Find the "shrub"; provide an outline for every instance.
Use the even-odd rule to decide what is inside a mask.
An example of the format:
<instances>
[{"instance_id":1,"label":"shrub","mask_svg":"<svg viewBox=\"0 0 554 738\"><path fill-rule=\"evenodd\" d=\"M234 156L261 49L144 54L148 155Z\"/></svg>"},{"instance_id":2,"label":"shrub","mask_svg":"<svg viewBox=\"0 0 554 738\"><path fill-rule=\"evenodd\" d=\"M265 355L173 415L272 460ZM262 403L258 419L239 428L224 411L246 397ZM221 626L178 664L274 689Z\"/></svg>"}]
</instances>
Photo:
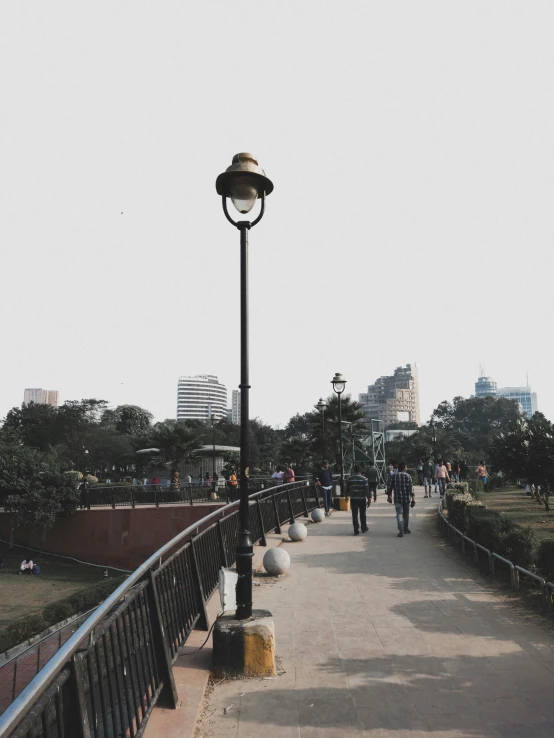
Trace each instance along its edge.
<instances>
[{"instance_id":1,"label":"shrub","mask_svg":"<svg viewBox=\"0 0 554 738\"><path fill-rule=\"evenodd\" d=\"M487 491L491 491L496 489L500 489L503 486L504 480L501 476L490 477L487 483Z\"/></svg>"},{"instance_id":2,"label":"shrub","mask_svg":"<svg viewBox=\"0 0 554 738\"><path fill-rule=\"evenodd\" d=\"M525 568L529 568L535 560L537 539L535 533L528 527L524 527L511 522L504 514L473 506L468 512L468 536L482 545L494 552Z\"/></svg>"},{"instance_id":3,"label":"shrub","mask_svg":"<svg viewBox=\"0 0 554 738\"><path fill-rule=\"evenodd\" d=\"M483 483L478 480L468 480L464 483L468 485L469 492L476 498L479 498L481 493L483 493L484 489Z\"/></svg>"},{"instance_id":4,"label":"shrub","mask_svg":"<svg viewBox=\"0 0 554 738\"><path fill-rule=\"evenodd\" d=\"M536 560L537 566L542 575L551 581L554 581L554 537L542 539L539 545Z\"/></svg>"},{"instance_id":5,"label":"shrub","mask_svg":"<svg viewBox=\"0 0 554 738\"><path fill-rule=\"evenodd\" d=\"M467 534L469 519L469 508L483 508L484 506L469 494L457 494L450 495L449 518L449 522L462 533Z\"/></svg>"},{"instance_id":6,"label":"shrub","mask_svg":"<svg viewBox=\"0 0 554 738\"><path fill-rule=\"evenodd\" d=\"M512 524L514 526L501 537L500 544L501 550L497 552L511 561L515 564L527 569L534 563L536 556L536 546L537 542L536 535L531 528Z\"/></svg>"}]
</instances>

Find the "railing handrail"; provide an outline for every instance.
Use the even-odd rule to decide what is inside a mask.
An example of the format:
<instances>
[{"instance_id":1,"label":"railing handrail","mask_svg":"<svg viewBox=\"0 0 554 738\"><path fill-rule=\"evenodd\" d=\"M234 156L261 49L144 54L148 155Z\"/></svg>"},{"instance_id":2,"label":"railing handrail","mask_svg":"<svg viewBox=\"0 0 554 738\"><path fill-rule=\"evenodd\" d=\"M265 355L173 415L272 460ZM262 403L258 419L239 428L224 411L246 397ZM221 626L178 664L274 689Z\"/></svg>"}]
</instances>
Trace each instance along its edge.
<instances>
[{"instance_id":1,"label":"railing handrail","mask_svg":"<svg viewBox=\"0 0 554 738\"><path fill-rule=\"evenodd\" d=\"M154 553L140 566L105 600L97 608L56 653L23 690L0 717L0 735L5 736L20 722L30 704L38 699L44 693L66 662L75 654L85 637L91 633L109 613L113 606L151 569L162 562L163 557L176 546L211 521L225 518L229 512L238 508L240 501L238 500L218 509L192 524L175 536ZM301 480L285 484L269 487L249 495L249 500L254 500L261 496L296 485L309 486L309 480Z\"/></svg>"}]
</instances>

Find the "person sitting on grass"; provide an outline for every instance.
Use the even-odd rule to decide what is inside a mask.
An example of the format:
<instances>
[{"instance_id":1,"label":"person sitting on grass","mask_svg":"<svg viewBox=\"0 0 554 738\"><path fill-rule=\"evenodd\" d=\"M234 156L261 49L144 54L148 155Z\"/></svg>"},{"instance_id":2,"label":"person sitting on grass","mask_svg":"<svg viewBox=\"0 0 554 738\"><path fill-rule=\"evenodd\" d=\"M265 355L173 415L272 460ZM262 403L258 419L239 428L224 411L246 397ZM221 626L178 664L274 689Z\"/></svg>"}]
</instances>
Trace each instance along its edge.
<instances>
[{"instance_id":1,"label":"person sitting on grass","mask_svg":"<svg viewBox=\"0 0 554 738\"><path fill-rule=\"evenodd\" d=\"M19 574L32 575L34 566L33 561L29 558L25 558L21 564Z\"/></svg>"}]
</instances>

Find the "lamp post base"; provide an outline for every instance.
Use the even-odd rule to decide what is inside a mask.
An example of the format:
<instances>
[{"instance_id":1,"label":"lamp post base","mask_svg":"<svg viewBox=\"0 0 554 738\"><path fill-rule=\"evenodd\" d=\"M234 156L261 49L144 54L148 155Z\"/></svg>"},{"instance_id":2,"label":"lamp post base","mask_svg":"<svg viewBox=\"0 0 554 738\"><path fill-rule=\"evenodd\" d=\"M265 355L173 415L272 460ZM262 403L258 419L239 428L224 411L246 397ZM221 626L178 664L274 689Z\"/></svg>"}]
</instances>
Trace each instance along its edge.
<instances>
[{"instance_id":1,"label":"lamp post base","mask_svg":"<svg viewBox=\"0 0 554 738\"><path fill-rule=\"evenodd\" d=\"M273 619L270 611L254 609L252 613L252 617L247 620L238 620L232 615L224 615L216 621L213 634L213 670L216 678L235 677L260 677L275 676L276 672L275 663L275 632Z\"/></svg>"}]
</instances>

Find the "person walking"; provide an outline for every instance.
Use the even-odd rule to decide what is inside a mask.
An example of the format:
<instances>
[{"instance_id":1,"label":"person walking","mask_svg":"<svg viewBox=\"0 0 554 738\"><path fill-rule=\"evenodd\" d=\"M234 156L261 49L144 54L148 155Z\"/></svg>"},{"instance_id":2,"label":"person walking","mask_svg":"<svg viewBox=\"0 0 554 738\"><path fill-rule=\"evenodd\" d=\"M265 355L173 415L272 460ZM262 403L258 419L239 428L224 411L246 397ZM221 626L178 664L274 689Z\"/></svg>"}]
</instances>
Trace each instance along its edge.
<instances>
[{"instance_id":1,"label":"person walking","mask_svg":"<svg viewBox=\"0 0 554 738\"><path fill-rule=\"evenodd\" d=\"M325 516L329 516L332 505L332 500L333 478L331 470L330 470L328 461L322 461L322 468L318 474L317 483L321 489L323 494Z\"/></svg>"},{"instance_id":2,"label":"person walking","mask_svg":"<svg viewBox=\"0 0 554 738\"><path fill-rule=\"evenodd\" d=\"M238 498L236 497L237 491L237 477L235 468L233 467L230 474L229 479L229 487L230 501L233 502Z\"/></svg>"},{"instance_id":3,"label":"person walking","mask_svg":"<svg viewBox=\"0 0 554 738\"><path fill-rule=\"evenodd\" d=\"M479 465L477 468L477 472L478 480L483 483L484 490L486 493L486 487L488 479L488 472L484 461L480 461Z\"/></svg>"},{"instance_id":4,"label":"person walking","mask_svg":"<svg viewBox=\"0 0 554 738\"><path fill-rule=\"evenodd\" d=\"M272 475L272 479L275 486L279 485L283 483L284 474L280 466L277 466L273 474Z\"/></svg>"},{"instance_id":5,"label":"person walking","mask_svg":"<svg viewBox=\"0 0 554 738\"><path fill-rule=\"evenodd\" d=\"M441 499L445 497L446 485L450 480L447 468L443 459L440 459L438 464L435 470L435 477L439 484L440 496Z\"/></svg>"},{"instance_id":6,"label":"person walking","mask_svg":"<svg viewBox=\"0 0 554 738\"><path fill-rule=\"evenodd\" d=\"M463 481L462 482L467 480L469 475L469 468L464 459L460 463L460 481Z\"/></svg>"},{"instance_id":7,"label":"person walking","mask_svg":"<svg viewBox=\"0 0 554 738\"><path fill-rule=\"evenodd\" d=\"M374 463L372 463L369 468L367 472L368 484L369 484L370 496L373 495L373 499L376 503L377 494L378 476L378 471Z\"/></svg>"},{"instance_id":8,"label":"person walking","mask_svg":"<svg viewBox=\"0 0 554 738\"><path fill-rule=\"evenodd\" d=\"M354 535L359 535L360 530L359 528L361 523L361 532L367 532L366 515L366 510L371 503L368 479L361 474L361 467L358 465L354 465L354 474L348 478L346 485L346 495L350 500L354 531Z\"/></svg>"},{"instance_id":9,"label":"person walking","mask_svg":"<svg viewBox=\"0 0 554 738\"><path fill-rule=\"evenodd\" d=\"M423 464L423 484L425 492L424 498L430 497L432 493L433 473L432 466L429 459L426 459Z\"/></svg>"},{"instance_id":10,"label":"person walking","mask_svg":"<svg viewBox=\"0 0 554 738\"><path fill-rule=\"evenodd\" d=\"M388 495L387 500L390 503L394 502L399 533L397 537L402 537L406 534L411 533L409 526L409 520L410 506L415 507L415 495L413 489L413 483L411 475L406 472L406 463L400 462L398 466L398 470L396 474L390 478L387 491Z\"/></svg>"},{"instance_id":11,"label":"person walking","mask_svg":"<svg viewBox=\"0 0 554 738\"><path fill-rule=\"evenodd\" d=\"M293 483L295 480L295 475L294 471L291 466L288 462L285 467L285 469L283 477L283 481L285 484L288 483Z\"/></svg>"}]
</instances>

